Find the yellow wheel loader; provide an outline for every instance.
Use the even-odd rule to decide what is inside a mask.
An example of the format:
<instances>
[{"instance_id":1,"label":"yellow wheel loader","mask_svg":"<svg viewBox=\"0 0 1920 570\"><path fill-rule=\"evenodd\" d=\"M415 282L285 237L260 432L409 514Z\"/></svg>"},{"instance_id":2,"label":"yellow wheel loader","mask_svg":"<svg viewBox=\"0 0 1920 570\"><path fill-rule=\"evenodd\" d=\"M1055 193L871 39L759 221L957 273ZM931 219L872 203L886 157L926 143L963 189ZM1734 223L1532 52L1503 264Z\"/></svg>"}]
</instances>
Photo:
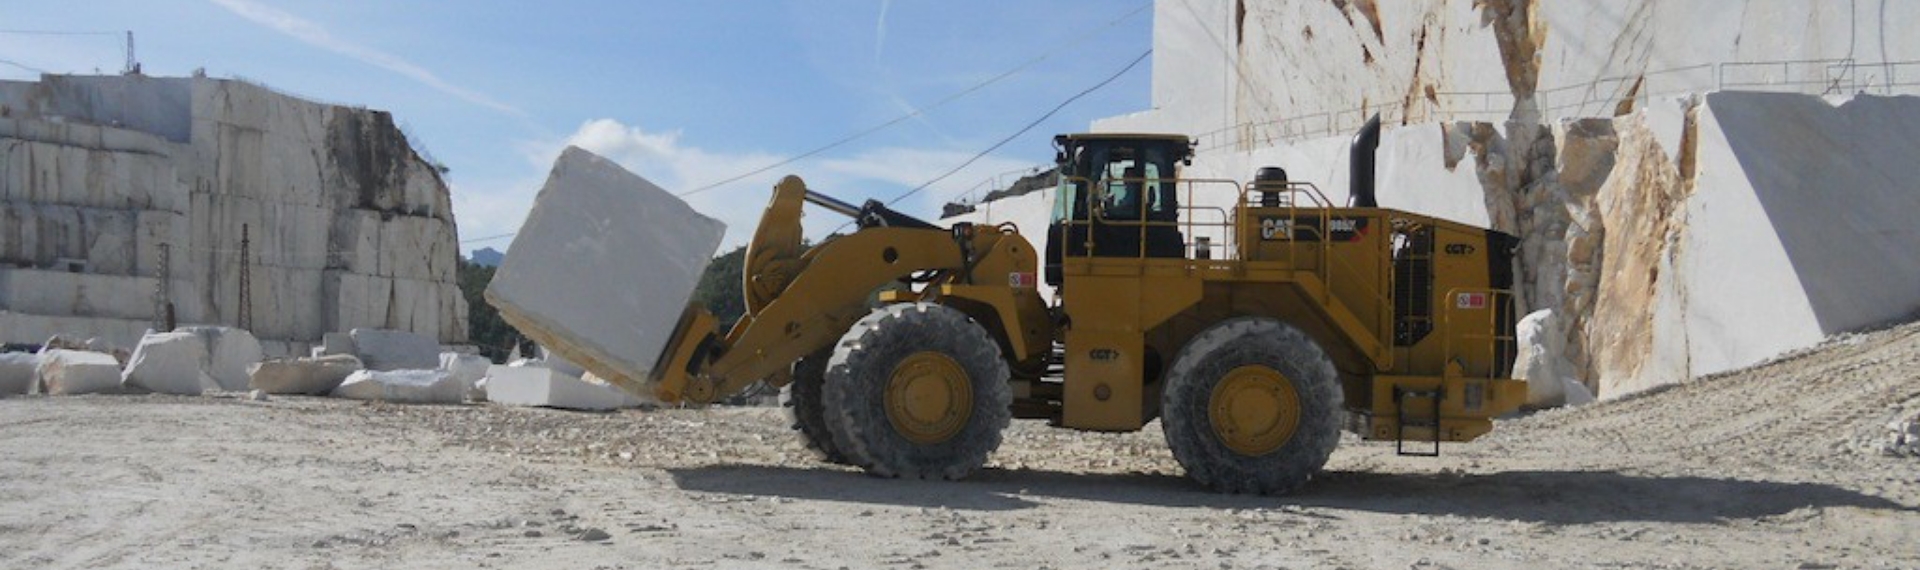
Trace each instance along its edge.
<instances>
[{"instance_id":1,"label":"yellow wheel loader","mask_svg":"<svg viewBox=\"0 0 1920 570\"><path fill-rule=\"evenodd\" d=\"M1288 181L1278 168L1262 169L1251 183L1181 177L1193 144L1180 135L1082 134L1055 137L1060 184L1042 248L1014 225L933 224L870 202L858 207L809 190L798 177L778 183L744 259L745 316L723 334L699 307L688 308L650 373L653 393L667 402L711 403L760 382L788 387L799 433L826 457L886 477L958 479L983 466L1012 418L1043 419L1060 428L1132 432L1158 418L1172 452L1191 479L1220 492L1278 494L1296 490L1327 462L1343 426L1370 440L1391 440L1402 453L1437 454L1440 442L1468 441L1490 430L1492 417L1518 409L1525 399L1525 383L1507 378L1514 356L1513 237L1419 214L1376 207L1372 185L1378 119L1356 136L1350 205L1334 205L1313 185ZM858 230L804 246L800 222L803 201L855 218Z\"/></svg>"}]
</instances>

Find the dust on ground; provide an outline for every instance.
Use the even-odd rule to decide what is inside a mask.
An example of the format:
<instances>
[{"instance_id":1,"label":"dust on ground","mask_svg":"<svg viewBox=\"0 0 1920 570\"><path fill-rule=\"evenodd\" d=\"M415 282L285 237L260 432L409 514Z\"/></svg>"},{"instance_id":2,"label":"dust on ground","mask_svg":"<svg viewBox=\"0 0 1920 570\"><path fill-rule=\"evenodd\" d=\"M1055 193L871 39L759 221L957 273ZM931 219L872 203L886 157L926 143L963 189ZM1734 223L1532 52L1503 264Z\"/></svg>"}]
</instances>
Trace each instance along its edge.
<instances>
[{"instance_id":1,"label":"dust on ground","mask_svg":"<svg viewBox=\"0 0 1920 570\"><path fill-rule=\"evenodd\" d=\"M1617 401L1501 421L1494 434L1470 444L1448 446L1440 459L1397 457L1390 445L1346 440L1321 478L1294 497L1210 495L1184 479L1155 426L1134 434L1080 433L1017 420L988 468L961 483L882 480L815 460L798 442L778 409L727 408L594 414L491 406L399 406L291 396L264 401L158 396L35 397L0 400L0 568L1121 568L1708 568L1920 568L1920 460L1876 452L1889 422L1920 411L1920 324L1843 337L1760 366Z\"/></svg>"}]
</instances>

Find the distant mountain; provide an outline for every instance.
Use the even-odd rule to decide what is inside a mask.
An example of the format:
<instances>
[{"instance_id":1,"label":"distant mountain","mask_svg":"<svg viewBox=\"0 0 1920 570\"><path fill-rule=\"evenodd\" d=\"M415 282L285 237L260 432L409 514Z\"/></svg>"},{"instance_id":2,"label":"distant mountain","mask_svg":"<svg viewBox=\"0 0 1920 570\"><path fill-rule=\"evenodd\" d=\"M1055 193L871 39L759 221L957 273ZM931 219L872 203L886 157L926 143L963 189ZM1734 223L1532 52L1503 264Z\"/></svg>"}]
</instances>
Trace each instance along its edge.
<instances>
[{"instance_id":1,"label":"distant mountain","mask_svg":"<svg viewBox=\"0 0 1920 570\"><path fill-rule=\"evenodd\" d=\"M490 267L498 267L504 258L504 253L489 247L478 249L473 251L468 261L475 265Z\"/></svg>"}]
</instances>

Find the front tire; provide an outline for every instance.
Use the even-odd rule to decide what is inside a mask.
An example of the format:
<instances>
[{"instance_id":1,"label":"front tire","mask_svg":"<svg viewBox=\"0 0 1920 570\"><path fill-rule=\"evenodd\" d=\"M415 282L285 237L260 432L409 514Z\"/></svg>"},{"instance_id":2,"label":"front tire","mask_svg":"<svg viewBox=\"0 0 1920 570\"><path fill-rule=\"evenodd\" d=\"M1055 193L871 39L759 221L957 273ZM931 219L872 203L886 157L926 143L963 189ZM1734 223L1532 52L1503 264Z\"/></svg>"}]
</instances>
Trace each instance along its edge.
<instances>
[{"instance_id":1,"label":"front tire","mask_svg":"<svg viewBox=\"0 0 1920 570\"><path fill-rule=\"evenodd\" d=\"M1010 422L1011 390L1008 367L995 341L983 328L958 310L933 303L895 304L876 310L853 326L836 347L827 367L824 395L827 422L837 448L853 462L875 476L926 479L961 479L979 468L1002 441L1002 432Z\"/></svg>"},{"instance_id":2,"label":"front tire","mask_svg":"<svg viewBox=\"0 0 1920 570\"><path fill-rule=\"evenodd\" d=\"M1286 494L1306 483L1327 461L1338 442L1343 395L1331 360L1312 339L1297 329L1274 319L1248 317L1229 320L1207 329L1183 347L1168 373L1163 399L1162 427L1170 449L1191 478L1215 491L1227 493Z\"/></svg>"},{"instance_id":3,"label":"front tire","mask_svg":"<svg viewBox=\"0 0 1920 570\"><path fill-rule=\"evenodd\" d=\"M830 463L848 465L853 464L833 441L824 410L824 392L826 367L832 355L831 351L823 350L804 357L793 365L793 377L788 389L786 402L792 427L799 432L804 445L815 452L822 459Z\"/></svg>"}]
</instances>

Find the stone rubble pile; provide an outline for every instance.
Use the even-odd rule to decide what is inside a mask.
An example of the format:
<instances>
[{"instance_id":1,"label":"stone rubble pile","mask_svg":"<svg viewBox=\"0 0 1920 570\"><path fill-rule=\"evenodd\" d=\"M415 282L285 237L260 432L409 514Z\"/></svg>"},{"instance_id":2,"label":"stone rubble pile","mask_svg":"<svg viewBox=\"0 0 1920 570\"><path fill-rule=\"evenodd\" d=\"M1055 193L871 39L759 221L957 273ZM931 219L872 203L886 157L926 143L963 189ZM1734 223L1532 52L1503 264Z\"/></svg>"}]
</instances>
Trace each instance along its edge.
<instances>
[{"instance_id":1,"label":"stone rubble pile","mask_svg":"<svg viewBox=\"0 0 1920 570\"><path fill-rule=\"evenodd\" d=\"M188 327L172 332L147 332L123 364L105 344L49 339L38 353L0 353L0 397L25 395L144 394L202 395L247 393L261 401L268 395L306 395L412 404L452 404L493 402L508 405L599 411L639 407L644 401L558 358L521 360L509 365L495 365L483 356L444 349L424 337L403 331L359 329L337 337L357 340L327 343L323 346L358 352L297 357L262 358L258 343L247 330L222 327ZM497 397L489 398L488 383L498 387ZM369 366L365 362L382 362L386 369Z\"/></svg>"},{"instance_id":2,"label":"stone rubble pile","mask_svg":"<svg viewBox=\"0 0 1920 570\"><path fill-rule=\"evenodd\" d=\"M350 375L362 369L364 364L352 354L336 354L311 357L302 357L271 359L254 364L249 370L251 388L268 394L285 395L325 395L330 393Z\"/></svg>"}]
</instances>

